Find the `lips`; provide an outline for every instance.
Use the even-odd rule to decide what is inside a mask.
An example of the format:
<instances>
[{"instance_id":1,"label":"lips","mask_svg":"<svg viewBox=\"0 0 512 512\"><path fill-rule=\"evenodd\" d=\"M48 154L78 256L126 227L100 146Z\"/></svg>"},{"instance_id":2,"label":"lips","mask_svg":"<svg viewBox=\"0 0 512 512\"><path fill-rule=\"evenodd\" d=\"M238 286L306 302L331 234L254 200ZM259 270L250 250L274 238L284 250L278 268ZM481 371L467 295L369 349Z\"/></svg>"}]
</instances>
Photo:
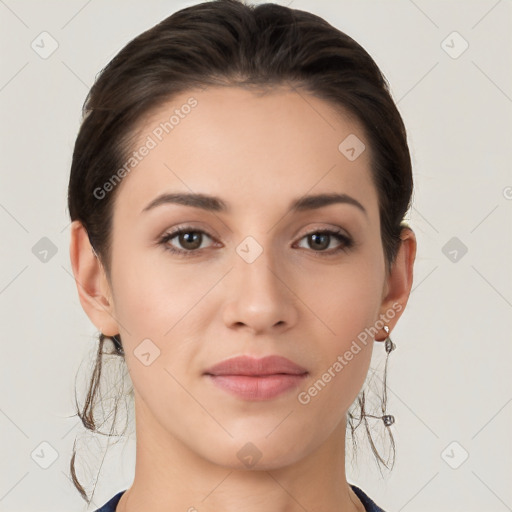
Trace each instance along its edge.
<instances>
[{"instance_id":1,"label":"lips","mask_svg":"<svg viewBox=\"0 0 512 512\"><path fill-rule=\"evenodd\" d=\"M210 375L219 376L233 375L246 376L266 376L280 374L299 375L307 373L307 370L296 364L285 357L272 355L264 357L259 359L246 356L235 357L221 362L208 369L205 373Z\"/></svg>"},{"instance_id":2,"label":"lips","mask_svg":"<svg viewBox=\"0 0 512 512\"><path fill-rule=\"evenodd\" d=\"M242 356L226 360L208 369L204 374L217 387L244 400L259 401L272 399L300 385L308 373L305 369L286 358L279 356L269 356L259 359L246 356Z\"/></svg>"}]
</instances>

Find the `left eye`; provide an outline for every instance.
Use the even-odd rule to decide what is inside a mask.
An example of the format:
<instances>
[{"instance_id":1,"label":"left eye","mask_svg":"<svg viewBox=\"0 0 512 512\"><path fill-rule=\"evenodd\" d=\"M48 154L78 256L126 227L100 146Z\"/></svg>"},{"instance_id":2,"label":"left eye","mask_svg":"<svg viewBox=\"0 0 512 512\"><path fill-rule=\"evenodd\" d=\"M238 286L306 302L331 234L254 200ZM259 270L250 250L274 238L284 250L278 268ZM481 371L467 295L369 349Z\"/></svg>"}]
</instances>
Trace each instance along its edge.
<instances>
[{"instance_id":1,"label":"left eye","mask_svg":"<svg viewBox=\"0 0 512 512\"><path fill-rule=\"evenodd\" d=\"M301 240L306 239L309 246L313 248L315 252L326 252L325 249L329 248L331 242L334 237L339 243L330 253L339 251L340 250L346 250L352 246L352 240L347 236L338 231L326 230L316 231L304 236Z\"/></svg>"}]
</instances>

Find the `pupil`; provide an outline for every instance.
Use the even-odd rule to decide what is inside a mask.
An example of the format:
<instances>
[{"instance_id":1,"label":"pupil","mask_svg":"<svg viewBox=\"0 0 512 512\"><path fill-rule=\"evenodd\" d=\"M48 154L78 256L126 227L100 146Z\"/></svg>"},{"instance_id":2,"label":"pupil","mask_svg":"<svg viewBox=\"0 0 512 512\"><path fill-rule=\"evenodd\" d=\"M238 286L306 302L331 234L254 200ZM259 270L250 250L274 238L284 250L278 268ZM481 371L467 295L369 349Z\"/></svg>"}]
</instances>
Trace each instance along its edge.
<instances>
[{"instance_id":1,"label":"pupil","mask_svg":"<svg viewBox=\"0 0 512 512\"><path fill-rule=\"evenodd\" d=\"M325 244L327 237L328 239L328 235L324 234L319 234L321 235L315 234L313 235L312 235L314 242L317 248L325 248L328 246L328 242L326 243ZM323 244L320 240L320 243L318 243L320 238L322 238L324 243Z\"/></svg>"},{"instance_id":2,"label":"pupil","mask_svg":"<svg viewBox=\"0 0 512 512\"><path fill-rule=\"evenodd\" d=\"M198 246L197 242L200 237L200 234L196 232L187 232L189 233L182 234L182 240L184 240L184 244L186 248L188 243L192 245L192 247L187 247L190 248L196 248L200 246L200 242Z\"/></svg>"}]
</instances>

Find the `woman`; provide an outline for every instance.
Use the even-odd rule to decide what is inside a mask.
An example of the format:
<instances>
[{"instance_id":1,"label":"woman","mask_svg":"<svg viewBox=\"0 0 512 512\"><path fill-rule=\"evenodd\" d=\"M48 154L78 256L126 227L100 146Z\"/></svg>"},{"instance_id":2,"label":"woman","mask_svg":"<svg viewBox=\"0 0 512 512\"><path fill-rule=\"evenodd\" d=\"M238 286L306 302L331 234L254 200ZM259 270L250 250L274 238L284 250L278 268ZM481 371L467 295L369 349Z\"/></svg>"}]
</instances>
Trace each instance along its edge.
<instances>
[{"instance_id":1,"label":"woman","mask_svg":"<svg viewBox=\"0 0 512 512\"><path fill-rule=\"evenodd\" d=\"M182 9L130 42L104 69L89 93L74 151L69 187L69 207L72 224L70 254L80 300L85 312L100 332L98 357L87 400L79 414L87 428L96 431L93 412L106 340L113 340L115 353L125 360L133 386L137 447L135 477L132 486L116 495L99 510L120 512L173 510L316 511L382 511L363 490L345 480L345 446L347 422L354 432L350 407L356 400L361 408L359 422L373 416L388 430L395 419L384 410L381 416L365 414L363 388L375 341L384 342L387 356L394 347L389 336L405 307L411 290L416 244L414 233L403 221L412 197L412 171L405 129L378 66L359 44L315 15L272 4L249 6L234 0L217 0ZM88 499L75 474L73 453L71 472L78 490Z\"/></svg>"}]
</instances>

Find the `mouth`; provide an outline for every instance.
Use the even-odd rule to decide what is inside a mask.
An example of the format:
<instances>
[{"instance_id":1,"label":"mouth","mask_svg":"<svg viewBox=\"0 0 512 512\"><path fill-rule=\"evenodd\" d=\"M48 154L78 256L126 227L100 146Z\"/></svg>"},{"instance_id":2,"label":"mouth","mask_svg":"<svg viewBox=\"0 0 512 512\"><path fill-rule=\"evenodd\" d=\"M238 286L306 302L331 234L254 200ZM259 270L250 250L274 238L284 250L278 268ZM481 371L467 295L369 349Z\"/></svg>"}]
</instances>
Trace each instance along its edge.
<instances>
[{"instance_id":1,"label":"mouth","mask_svg":"<svg viewBox=\"0 0 512 512\"><path fill-rule=\"evenodd\" d=\"M208 369L204 374L215 386L229 393L245 400L259 401L272 399L300 385L308 374L307 370L286 358L279 356L269 356L259 359L246 356L242 356L226 360Z\"/></svg>"}]
</instances>

